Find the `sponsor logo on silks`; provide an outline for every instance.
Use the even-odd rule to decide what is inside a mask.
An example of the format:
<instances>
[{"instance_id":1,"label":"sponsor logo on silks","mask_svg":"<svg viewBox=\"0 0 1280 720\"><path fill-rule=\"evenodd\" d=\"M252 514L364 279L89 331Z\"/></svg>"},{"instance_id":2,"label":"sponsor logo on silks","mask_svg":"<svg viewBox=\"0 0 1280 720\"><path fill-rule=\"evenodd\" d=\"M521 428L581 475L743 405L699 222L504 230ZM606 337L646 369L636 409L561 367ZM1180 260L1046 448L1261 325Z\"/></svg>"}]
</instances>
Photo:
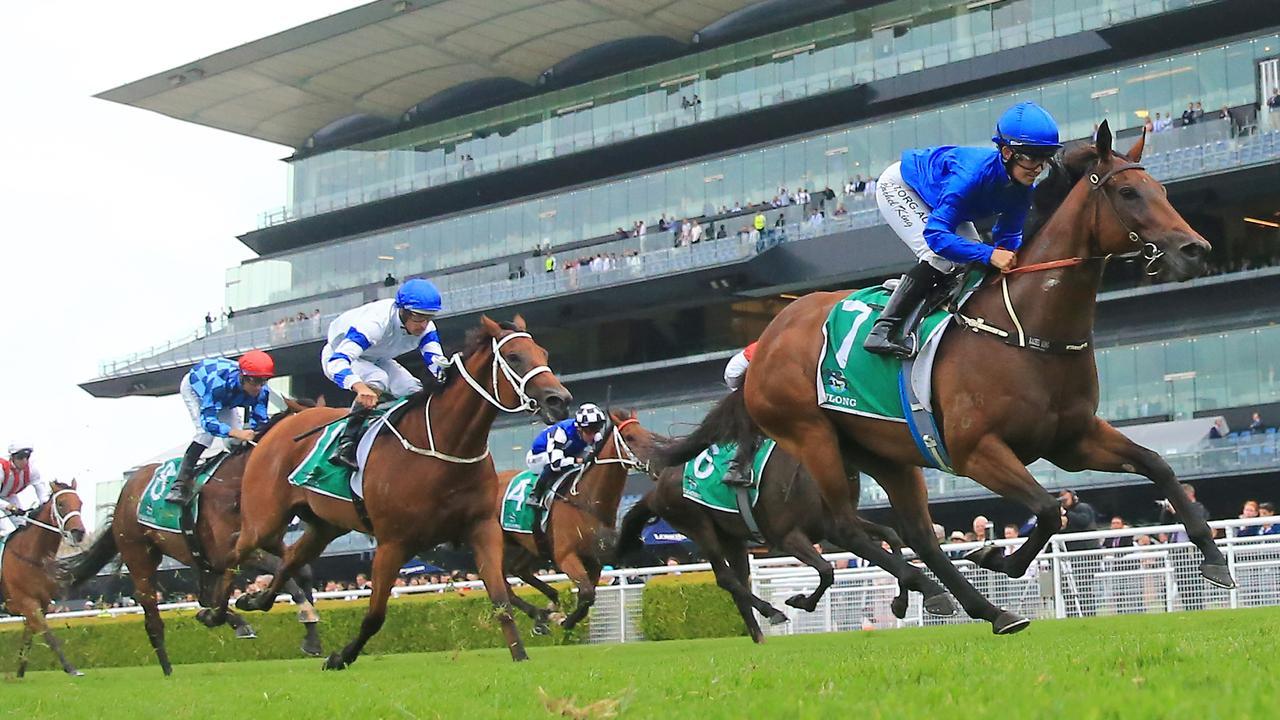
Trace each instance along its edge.
<instances>
[{"instance_id":1,"label":"sponsor logo on silks","mask_svg":"<svg viewBox=\"0 0 1280 720\"><path fill-rule=\"evenodd\" d=\"M857 399L852 397L848 397L840 395L830 395L825 400L826 403L842 406L848 408L856 408L857 404Z\"/></svg>"},{"instance_id":2,"label":"sponsor logo on silks","mask_svg":"<svg viewBox=\"0 0 1280 720\"><path fill-rule=\"evenodd\" d=\"M847 389L847 385L845 379L838 371L833 370L828 372L825 382L826 386L833 392L843 392Z\"/></svg>"}]
</instances>

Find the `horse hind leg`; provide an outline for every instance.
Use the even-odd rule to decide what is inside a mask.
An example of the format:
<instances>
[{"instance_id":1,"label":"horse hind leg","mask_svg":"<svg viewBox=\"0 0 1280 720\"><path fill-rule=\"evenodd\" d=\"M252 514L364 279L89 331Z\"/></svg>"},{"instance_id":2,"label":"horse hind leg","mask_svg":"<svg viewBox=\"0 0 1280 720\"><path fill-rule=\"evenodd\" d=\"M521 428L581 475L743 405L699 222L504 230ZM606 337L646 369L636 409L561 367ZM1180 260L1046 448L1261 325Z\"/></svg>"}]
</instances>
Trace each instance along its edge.
<instances>
[{"instance_id":1,"label":"horse hind leg","mask_svg":"<svg viewBox=\"0 0 1280 720\"><path fill-rule=\"evenodd\" d=\"M46 642L58 659L65 673L74 677L82 677L84 673L76 668L67 658L63 650L61 642L54 634L51 630L46 627L43 635Z\"/></svg>"},{"instance_id":2,"label":"horse hind leg","mask_svg":"<svg viewBox=\"0 0 1280 720\"><path fill-rule=\"evenodd\" d=\"M561 561L561 570L574 581L578 591L577 603L574 609L560 625L566 631L572 630L582 619L586 617L595 602L596 594L596 585L600 572L599 566L588 568L582 558L576 554L571 554Z\"/></svg>"},{"instance_id":3,"label":"horse hind leg","mask_svg":"<svg viewBox=\"0 0 1280 720\"><path fill-rule=\"evenodd\" d=\"M24 676L28 661L30 649L34 635L40 634L50 649L55 655L65 673L76 677L83 676L83 672L79 671L66 657L59 639L55 636L46 623L43 610L38 607L32 607L24 614L25 618L24 630L17 674L19 678Z\"/></svg>"},{"instance_id":4,"label":"horse hind leg","mask_svg":"<svg viewBox=\"0 0 1280 720\"><path fill-rule=\"evenodd\" d=\"M901 552L903 543L897 532L887 526L876 524L858 516L858 527L851 532L841 535L848 549L898 578L899 592L890 605L895 618L902 619L906 616L909 602L909 590L915 590L924 596L923 608L928 614L941 617L948 617L956 614L956 609L945 589L913 565L907 562ZM871 538L878 538L890 546L887 552Z\"/></svg>"},{"instance_id":5,"label":"horse hind leg","mask_svg":"<svg viewBox=\"0 0 1280 720\"><path fill-rule=\"evenodd\" d=\"M819 584L811 594L798 593L785 601L786 605L808 612L813 612L821 598L834 582L834 572L832 566L816 551L810 538L798 529L793 529L784 536L778 547L815 570L819 577Z\"/></svg>"}]
</instances>

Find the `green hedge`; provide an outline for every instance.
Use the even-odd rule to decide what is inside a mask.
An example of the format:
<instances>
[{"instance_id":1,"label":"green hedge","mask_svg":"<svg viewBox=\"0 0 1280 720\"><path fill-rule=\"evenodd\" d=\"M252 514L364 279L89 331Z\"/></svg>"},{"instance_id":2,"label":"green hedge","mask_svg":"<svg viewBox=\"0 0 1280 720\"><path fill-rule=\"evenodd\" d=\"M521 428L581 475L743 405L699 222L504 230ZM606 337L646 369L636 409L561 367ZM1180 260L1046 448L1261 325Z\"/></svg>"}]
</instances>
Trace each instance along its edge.
<instances>
[{"instance_id":1,"label":"green hedge","mask_svg":"<svg viewBox=\"0 0 1280 720\"><path fill-rule=\"evenodd\" d=\"M484 591L470 591L464 594L454 593L404 596L390 602L384 628L367 644L365 654L380 654L502 647L505 641ZM238 641L229 625L211 630L197 622L192 611L165 611L166 646L173 664L269 659L301 658L302 625L296 621L295 607L280 603L269 613L243 613L244 618L257 630L258 638ZM147 665L157 664L139 614L109 618L52 619L50 625L73 663L82 668ZM339 649L355 636L367 608L366 597L350 601L328 601L318 604L322 619L319 628L325 654ZM553 636L532 636L530 619L517 611L516 616L523 640L529 646L584 642L589 618L570 634L564 634L553 624ZM0 673L14 671L23 624L7 623L0 627ZM31 670L58 669L53 654L38 637L29 656ZM519 594L542 608L546 599L535 591L525 589ZM565 599L574 597L564 588L560 588Z\"/></svg>"},{"instance_id":2,"label":"green hedge","mask_svg":"<svg viewBox=\"0 0 1280 720\"><path fill-rule=\"evenodd\" d=\"M712 572L703 572L678 575L656 576L646 585L643 595L641 624L645 637L650 640L692 639L746 635L746 629L730 595L715 584Z\"/></svg>"}]
</instances>

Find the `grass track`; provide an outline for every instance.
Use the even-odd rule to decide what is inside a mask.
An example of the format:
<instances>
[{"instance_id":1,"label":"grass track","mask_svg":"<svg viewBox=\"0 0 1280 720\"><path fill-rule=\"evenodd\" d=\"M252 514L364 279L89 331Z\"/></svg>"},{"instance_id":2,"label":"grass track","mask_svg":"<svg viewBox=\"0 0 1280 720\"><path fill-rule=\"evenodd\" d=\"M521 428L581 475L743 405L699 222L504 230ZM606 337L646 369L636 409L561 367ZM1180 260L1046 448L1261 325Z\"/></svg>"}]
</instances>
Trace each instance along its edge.
<instances>
[{"instance_id":1,"label":"grass track","mask_svg":"<svg viewBox=\"0 0 1280 720\"><path fill-rule=\"evenodd\" d=\"M504 650L365 657L344 673L321 673L318 659L176 666L174 677L164 680L157 667L87 670L89 676L75 680L54 672L33 673L21 681L6 677L0 690L0 716L30 718L209 720L215 718L550 718L538 688L554 699L574 697L579 707L610 697L619 701L619 718L893 718L1196 718L1276 718L1280 684L1274 641L1280 634L1280 608L1258 609L1038 622L1018 636L994 638L985 624L774 638L759 648L742 638L602 646L534 648L531 663L513 665Z\"/></svg>"}]
</instances>

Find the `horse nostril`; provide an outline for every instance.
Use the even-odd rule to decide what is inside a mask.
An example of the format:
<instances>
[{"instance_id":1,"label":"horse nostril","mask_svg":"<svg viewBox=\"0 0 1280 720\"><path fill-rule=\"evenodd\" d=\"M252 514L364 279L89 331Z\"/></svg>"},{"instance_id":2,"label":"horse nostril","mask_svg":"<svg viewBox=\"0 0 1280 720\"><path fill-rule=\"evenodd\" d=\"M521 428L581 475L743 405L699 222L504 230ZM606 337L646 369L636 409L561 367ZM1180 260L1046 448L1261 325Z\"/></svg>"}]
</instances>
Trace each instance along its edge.
<instances>
[{"instance_id":1,"label":"horse nostril","mask_svg":"<svg viewBox=\"0 0 1280 720\"><path fill-rule=\"evenodd\" d=\"M1194 261L1202 261L1207 255L1207 249L1204 243L1193 240L1185 243L1179 247L1179 252L1185 257Z\"/></svg>"}]
</instances>

